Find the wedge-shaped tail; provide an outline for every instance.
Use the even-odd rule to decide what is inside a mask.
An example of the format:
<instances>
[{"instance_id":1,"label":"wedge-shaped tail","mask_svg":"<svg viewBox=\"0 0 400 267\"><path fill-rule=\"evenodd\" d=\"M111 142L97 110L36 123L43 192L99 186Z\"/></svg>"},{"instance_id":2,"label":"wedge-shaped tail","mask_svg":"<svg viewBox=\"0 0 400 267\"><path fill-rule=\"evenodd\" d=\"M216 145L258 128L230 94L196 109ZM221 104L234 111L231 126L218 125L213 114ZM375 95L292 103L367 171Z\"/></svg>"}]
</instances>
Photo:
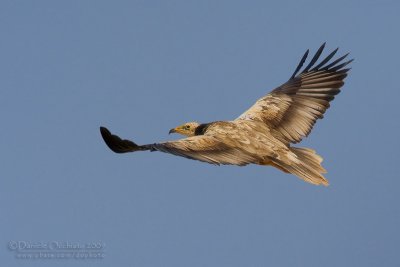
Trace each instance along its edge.
<instances>
[{"instance_id":1,"label":"wedge-shaped tail","mask_svg":"<svg viewBox=\"0 0 400 267\"><path fill-rule=\"evenodd\" d=\"M317 154L313 149L305 148L299 148L291 147L290 150L295 154L297 158L288 164L279 164L284 168L291 173L297 176L307 182L311 183L311 184L328 186L329 185L328 181L322 174L327 172L321 165L322 160L323 161L322 157Z\"/></svg>"}]
</instances>

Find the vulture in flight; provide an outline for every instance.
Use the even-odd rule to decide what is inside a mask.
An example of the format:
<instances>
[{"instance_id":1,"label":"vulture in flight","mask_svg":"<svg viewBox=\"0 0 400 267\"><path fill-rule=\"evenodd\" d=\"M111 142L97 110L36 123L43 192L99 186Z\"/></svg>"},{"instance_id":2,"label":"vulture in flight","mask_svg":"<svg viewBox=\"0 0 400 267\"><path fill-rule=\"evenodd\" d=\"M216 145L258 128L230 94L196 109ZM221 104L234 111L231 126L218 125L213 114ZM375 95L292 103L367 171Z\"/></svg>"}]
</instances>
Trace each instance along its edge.
<instances>
[{"instance_id":1,"label":"vulture in flight","mask_svg":"<svg viewBox=\"0 0 400 267\"><path fill-rule=\"evenodd\" d=\"M178 140L142 145L138 145L132 141L123 139L113 134L106 127L100 127L101 134L108 147L116 153L123 153L139 151L158 151L217 165L233 165L244 166L248 164L269 165L277 168L284 172L293 174L307 182L317 185L328 185L328 181L323 175L327 171L321 166L322 158L313 149L296 147L292 146L300 141L310 133L317 119L321 119L335 97L340 91L349 70L348 66L353 60L346 61L347 54L332 60L338 50L337 48L317 63L325 47L325 42L317 51L308 64L302 69L310 50L306 51L289 80L255 102L255 104L237 118L230 121L216 121L207 123L189 122L172 129L169 133L178 133L187 137Z\"/></svg>"}]
</instances>

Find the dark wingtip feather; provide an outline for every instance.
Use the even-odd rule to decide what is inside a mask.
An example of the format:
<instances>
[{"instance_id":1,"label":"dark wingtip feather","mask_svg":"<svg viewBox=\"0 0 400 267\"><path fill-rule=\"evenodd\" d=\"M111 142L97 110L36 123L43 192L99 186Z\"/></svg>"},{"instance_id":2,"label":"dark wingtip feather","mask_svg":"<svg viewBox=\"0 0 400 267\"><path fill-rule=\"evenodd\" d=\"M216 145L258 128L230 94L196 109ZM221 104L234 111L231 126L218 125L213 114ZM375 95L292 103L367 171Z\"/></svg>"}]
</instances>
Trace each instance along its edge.
<instances>
[{"instance_id":1,"label":"dark wingtip feather","mask_svg":"<svg viewBox=\"0 0 400 267\"><path fill-rule=\"evenodd\" d=\"M312 69L310 70L312 71L316 71L323 67L326 63L328 63L331 58L336 54L339 49L340 48L337 48L329 54L324 60Z\"/></svg>"},{"instance_id":2,"label":"dark wingtip feather","mask_svg":"<svg viewBox=\"0 0 400 267\"><path fill-rule=\"evenodd\" d=\"M307 49L307 50L303 56L295 70L290 79L293 79L297 74L303 65L309 53L309 49Z\"/></svg>"},{"instance_id":3,"label":"dark wingtip feather","mask_svg":"<svg viewBox=\"0 0 400 267\"><path fill-rule=\"evenodd\" d=\"M333 67L339 63L349 55L349 53L346 53L346 54L339 58L334 61L328 65L322 68L321 70L328 70Z\"/></svg>"},{"instance_id":4,"label":"dark wingtip feather","mask_svg":"<svg viewBox=\"0 0 400 267\"><path fill-rule=\"evenodd\" d=\"M350 68L341 69L341 70L337 72L339 73L346 73L352 69L351 66Z\"/></svg>"},{"instance_id":5,"label":"dark wingtip feather","mask_svg":"<svg viewBox=\"0 0 400 267\"><path fill-rule=\"evenodd\" d=\"M123 153L137 151L135 150L140 150L140 146L129 140L123 140L119 137L117 135L113 135L108 129L104 127L100 127L100 130L102 137L106 144L113 152L118 153Z\"/></svg>"},{"instance_id":6,"label":"dark wingtip feather","mask_svg":"<svg viewBox=\"0 0 400 267\"><path fill-rule=\"evenodd\" d=\"M324 49L326 44L326 42L321 45L321 46L317 51L312 59L308 65L302 72L303 73L308 72L308 71L316 62L318 60Z\"/></svg>"},{"instance_id":7,"label":"dark wingtip feather","mask_svg":"<svg viewBox=\"0 0 400 267\"><path fill-rule=\"evenodd\" d=\"M328 70L330 71L337 71L341 69L349 64L354 61L354 59L350 59L352 60L349 60L339 65L333 67Z\"/></svg>"}]
</instances>

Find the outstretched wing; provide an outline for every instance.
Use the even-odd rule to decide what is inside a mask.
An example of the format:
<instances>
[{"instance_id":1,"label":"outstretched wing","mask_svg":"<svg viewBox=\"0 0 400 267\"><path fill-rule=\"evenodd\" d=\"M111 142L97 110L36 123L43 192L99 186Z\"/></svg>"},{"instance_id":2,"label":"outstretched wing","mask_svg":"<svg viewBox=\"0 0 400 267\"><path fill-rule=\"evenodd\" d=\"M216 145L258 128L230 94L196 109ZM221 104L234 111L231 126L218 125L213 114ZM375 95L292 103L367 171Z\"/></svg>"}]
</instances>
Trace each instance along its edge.
<instances>
[{"instance_id":1,"label":"outstretched wing","mask_svg":"<svg viewBox=\"0 0 400 267\"><path fill-rule=\"evenodd\" d=\"M337 48L332 52L316 66L314 66L318 60L325 46L325 42L318 50L307 66L297 75L307 58L309 50L307 50L292 76L288 81L257 101L253 106L236 119L239 120L246 120L261 121L267 124L278 138L290 143L295 143L299 142L310 133L317 119L323 118L323 115L330 106L329 102L339 93L350 68L343 68L354 60L343 62L347 54L331 62L331 60L338 50Z\"/></svg>"},{"instance_id":2,"label":"outstretched wing","mask_svg":"<svg viewBox=\"0 0 400 267\"><path fill-rule=\"evenodd\" d=\"M218 135L207 135L195 136L173 141L144 145L138 145L129 140L124 140L113 134L107 129L101 126L100 130L103 138L108 147L113 151L117 153L123 153L148 150L153 151L159 151L195 160L197 160L217 165L223 164L228 165L238 165L243 166L258 160L233 144L237 140L231 140L225 136L222 138L218 138Z\"/></svg>"}]
</instances>

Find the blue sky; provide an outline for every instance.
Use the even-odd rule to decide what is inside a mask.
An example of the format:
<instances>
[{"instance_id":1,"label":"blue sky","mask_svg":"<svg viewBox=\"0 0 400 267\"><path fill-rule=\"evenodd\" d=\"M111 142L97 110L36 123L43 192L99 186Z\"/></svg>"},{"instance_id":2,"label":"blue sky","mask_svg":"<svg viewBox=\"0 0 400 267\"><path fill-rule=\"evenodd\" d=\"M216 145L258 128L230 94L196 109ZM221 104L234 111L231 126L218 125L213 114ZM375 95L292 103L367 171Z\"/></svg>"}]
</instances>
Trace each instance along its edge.
<instances>
[{"instance_id":1,"label":"blue sky","mask_svg":"<svg viewBox=\"0 0 400 267\"><path fill-rule=\"evenodd\" d=\"M398 158L400 121L398 76L400 55L398 1L182 1L4 1L0 2L0 115L2 126L0 136L1 158L0 181L0 257L4 266L324 266L399 266L400 223ZM160 153L113 154L103 143L98 127L107 125L113 132L142 144L177 138L168 134L169 129L187 121L229 120L238 116L257 99L288 79L307 47L314 51L326 40L329 51L339 46L341 53L349 52L356 60L341 94L335 99L323 120L318 122L311 135L299 145L315 148L323 157L331 185L327 188L314 186L272 168L257 166L237 167L233 166L217 167ZM105 243L105 259L24 260L15 258L16 253L8 248L10 241L40 242Z\"/></svg>"}]
</instances>

